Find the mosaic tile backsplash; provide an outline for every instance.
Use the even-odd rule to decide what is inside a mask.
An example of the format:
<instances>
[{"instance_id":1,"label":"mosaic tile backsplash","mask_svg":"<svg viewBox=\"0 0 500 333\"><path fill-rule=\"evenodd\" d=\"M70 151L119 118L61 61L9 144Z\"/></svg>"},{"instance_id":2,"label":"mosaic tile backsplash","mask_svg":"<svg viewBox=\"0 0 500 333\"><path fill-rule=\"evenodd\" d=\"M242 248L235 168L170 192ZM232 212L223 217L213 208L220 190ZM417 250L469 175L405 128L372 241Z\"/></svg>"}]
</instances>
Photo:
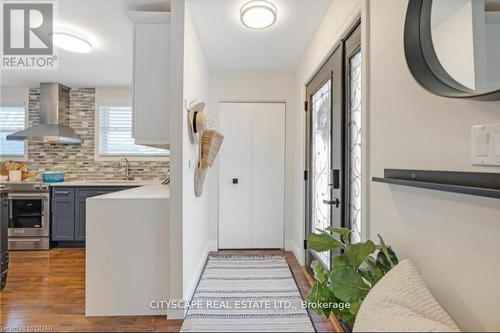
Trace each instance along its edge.
<instances>
[{"instance_id":1,"label":"mosaic tile backsplash","mask_svg":"<svg viewBox=\"0 0 500 333\"><path fill-rule=\"evenodd\" d=\"M80 145L70 145L35 143L28 143L29 171L38 173L44 171L60 171L65 172L65 178L69 180L75 179L82 180L118 180L124 178L124 168L119 167L115 161L95 161L94 154L95 140L94 136L95 124L95 88L70 89L69 118L70 125L83 139L84 143ZM137 180L143 180L162 179L166 178L169 166L168 161L130 161L130 175ZM40 89L34 88L29 90L29 109L28 120L29 126L39 124L40 118Z\"/></svg>"}]
</instances>

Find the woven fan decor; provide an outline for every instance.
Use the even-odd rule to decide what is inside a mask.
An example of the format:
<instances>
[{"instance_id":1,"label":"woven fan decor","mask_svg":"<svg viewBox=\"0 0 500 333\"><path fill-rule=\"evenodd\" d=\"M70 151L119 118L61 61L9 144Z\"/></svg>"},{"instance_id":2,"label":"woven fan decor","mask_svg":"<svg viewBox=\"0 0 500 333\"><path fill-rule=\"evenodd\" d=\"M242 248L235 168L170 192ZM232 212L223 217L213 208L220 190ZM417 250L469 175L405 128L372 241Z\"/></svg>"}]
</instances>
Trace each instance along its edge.
<instances>
[{"instance_id":1,"label":"woven fan decor","mask_svg":"<svg viewBox=\"0 0 500 333\"><path fill-rule=\"evenodd\" d=\"M201 135L200 145L199 150L199 161L196 168L195 173L194 185L195 189L195 193L196 197L200 197L203 192L203 188L206 175L208 168L212 166L215 159L219 151L221 146L224 139L223 135L215 130L209 129L203 131Z\"/></svg>"},{"instance_id":2,"label":"woven fan decor","mask_svg":"<svg viewBox=\"0 0 500 333\"><path fill-rule=\"evenodd\" d=\"M224 136L220 133L214 130L206 130L202 132L201 149L201 159L202 163L205 159L209 164L207 165L211 167L219 151L221 146L224 139Z\"/></svg>"},{"instance_id":3,"label":"woven fan decor","mask_svg":"<svg viewBox=\"0 0 500 333\"><path fill-rule=\"evenodd\" d=\"M194 185L195 195L196 197L200 197L202 195L203 191L204 184L208 170L209 169L203 169L198 166L195 170Z\"/></svg>"}]
</instances>

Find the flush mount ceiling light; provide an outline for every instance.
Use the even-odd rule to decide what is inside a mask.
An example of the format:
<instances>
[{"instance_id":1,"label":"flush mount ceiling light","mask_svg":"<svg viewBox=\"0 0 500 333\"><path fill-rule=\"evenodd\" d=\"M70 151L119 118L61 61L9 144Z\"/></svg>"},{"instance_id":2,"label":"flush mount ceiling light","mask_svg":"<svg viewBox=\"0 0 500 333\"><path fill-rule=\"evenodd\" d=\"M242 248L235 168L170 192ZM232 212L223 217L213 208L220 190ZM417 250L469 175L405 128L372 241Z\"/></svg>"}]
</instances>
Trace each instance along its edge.
<instances>
[{"instance_id":1,"label":"flush mount ceiling light","mask_svg":"<svg viewBox=\"0 0 500 333\"><path fill-rule=\"evenodd\" d=\"M91 44L85 39L76 35L70 33L62 32L54 32L52 35L52 39L53 44L59 48L72 52L77 53L87 53L91 52L93 48Z\"/></svg>"},{"instance_id":2,"label":"flush mount ceiling light","mask_svg":"<svg viewBox=\"0 0 500 333\"><path fill-rule=\"evenodd\" d=\"M242 23L249 28L258 30L265 29L272 26L276 22L277 16L277 9L275 5L270 2L263 0L255 0L247 3L241 7L240 14L240 18Z\"/></svg>"}]
</instances>

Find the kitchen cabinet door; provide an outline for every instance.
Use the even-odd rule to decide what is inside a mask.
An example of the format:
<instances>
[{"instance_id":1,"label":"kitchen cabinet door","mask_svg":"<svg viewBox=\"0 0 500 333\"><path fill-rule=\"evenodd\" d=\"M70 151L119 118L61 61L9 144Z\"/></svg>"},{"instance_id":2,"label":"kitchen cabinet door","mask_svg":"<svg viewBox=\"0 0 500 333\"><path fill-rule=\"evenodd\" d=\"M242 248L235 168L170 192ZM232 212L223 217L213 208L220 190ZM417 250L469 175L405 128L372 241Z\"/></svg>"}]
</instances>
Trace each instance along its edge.
<instances>
[{"instance_id":1,"label":"kitchen cabinet door","mask_svg":"<svg viewBox=\"0 0 500 333\"><path fill-rule=\"evenodd\" d=\"M52 191L52 241L70 241L74 240L75 234L75 193L74 188L63 187L59 188L55 187Z\"/></svg>"},{"instance_id":2,"label":"kitchen cabinet door","mask_svg":"<svg viewBox=\"0 0 500 333\"><path fill-rule=\"evenodd\" d=\"M79 199L77 202L76 206L75 219L75 240L78 241L84 241L85 239L85 231L86 209L86 200L84 199Z\"/></svg>"},{"instance_id":3,"label":"kitchen cabinet door","mask_svg":"<svg viewBox=\"0 0 500 333\"><path fill-rule=\"evenodd\" d=\"M156 24L140 23L134 25L133 78L133 135L136 144L155 146L164 148L169 146L169 102L170 80L170 24Z\"/></svg>"}]
</instances>

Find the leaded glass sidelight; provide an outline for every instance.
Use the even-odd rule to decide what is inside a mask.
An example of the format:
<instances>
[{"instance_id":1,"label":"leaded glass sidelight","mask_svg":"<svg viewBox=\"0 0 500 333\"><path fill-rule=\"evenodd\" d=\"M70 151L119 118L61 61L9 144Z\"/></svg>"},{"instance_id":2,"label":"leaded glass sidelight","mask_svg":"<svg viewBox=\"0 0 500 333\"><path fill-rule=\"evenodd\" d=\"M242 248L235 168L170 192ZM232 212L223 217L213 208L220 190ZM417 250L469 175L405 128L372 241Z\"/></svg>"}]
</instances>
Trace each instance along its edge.
<instances>
[{"instance_id":1,"label":"leaded glass sidelight","mask_svg":"<svg viewBox=\"0 0 500 333\"><path fill-rule=\"evenodd\" d=\"M349 165L348 178L349 176L349 213L350 225L352 230L351 239L351 243L357 243L361 241L362 230L361 219L362 195L361 197L362 185L362 138L361 87L361 52L359 51L349 59L349 111L348 115L349 119L348 125Z\"/></svg>"},{"instance_id":2,"label":"leaded glass sidelight","mask_svg":"<svg viewBox=\"0 0 500 333\"><path fill-rule=\"evenodd\" d=\"M323 200L330 200L329 176L331 167L331 141L332 133L331 110L331 101L332 81L328 79L312 97L312 149L311 153L312 179L311 187L312 199L312 231L323 230L330 226L331 220L331 207L323 203ZM316 253L316 255L326 267L330 267L330 262L331 254L328 252Z\"/></svg>"}]
</instances>

